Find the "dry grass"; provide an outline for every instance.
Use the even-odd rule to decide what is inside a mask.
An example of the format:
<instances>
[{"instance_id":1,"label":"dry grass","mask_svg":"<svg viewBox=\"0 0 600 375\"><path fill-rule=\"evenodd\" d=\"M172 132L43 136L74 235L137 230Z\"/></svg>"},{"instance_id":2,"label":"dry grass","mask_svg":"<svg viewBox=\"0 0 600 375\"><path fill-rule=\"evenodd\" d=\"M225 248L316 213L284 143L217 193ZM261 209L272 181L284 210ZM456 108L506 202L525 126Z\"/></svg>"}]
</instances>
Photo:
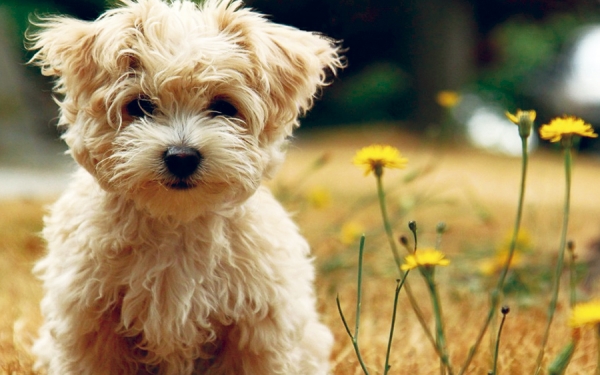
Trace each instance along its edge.
<instances>
[{"instance_id":1,"label":"dry grass","mask_svg":"<svg viewBox=\"0 0 600 375\"><path fill-rule=\"evenodd\" d=\"M346 245L339 240L339 231L343 224L351 221L360 223L367 233L363 310L360 338L364 357L373 374L381 374L387 341L395 280L393 261L382 232L376 204L374 178L365 176L349 163L356 149L375 142L388 143L398 147L410 160L408 170L386 172L385 179L391 211L395 212L397 234L407 234L406 220L418 220L421 244L433 244L437 221L445 221L451 230L444 237L443 248L453 263L438 272L438 281L443 299L449 349L455 367L460 367L483 321L487 308L487 287L494 282L477 274L477 259L485 256L511 230L517 197L519 161L460 147L437 148L412 137L373 129L335 134L314 133L300 138L291 149L288 160L273 188L295 214L300 226L312 245L317 258L319 299L324 318L335 334L334 375L353 375L361 372L335 306L335 295L339 295L348 318L352 323L355 300L357 244ZM38 305L41 291L30 272L32 264L43 253L43 245L37 235L40 229L44 202L30 201L0 202L0 374L32 374L32 360L27 350L40 320ZM563 189L562 163L560 155L540 151L532 156L525 213L525 225L534 240L534 252L526 257L526 266L538 271L551 266L558 242ZM543 328L548 297L548 281L532 279L528 283L539 287L537 292L506 296L511 308L502 336L499 369L500 374L532 374ZM570 238L576 240L582 259L594 255L585 253L586 244L600 234L600 199L596 196L600 178L597 161L579 157L575 162ZM392 374L439 374L439 362L402 293L392 354ZM591 374L594 369L596 344L592 332L586 332L566 374ZM550 339L546 364L567 343L570 332L566 325L568 310L567 295L563 292ZM485 374L490 368L492 339L487 335L468 373ZM305 195L316 187L324 187L331 193L331 203L319 209L307 205ZM416 273L410 281L427 316L432 320L428 297ZM323 169L304 175L310 163L324 153L329 153L330 161Z\"/></svg>"},{"instance_id":2,"label":"dry grass","mask_svg":"<svg viewBox=\"0 0 600 375\"><path fill-rule=\"evenodd\" d=\"M31 275L31 269L33 262L43 253L43 244L37 234L41 229L42 206L41 202L26 201L6 202L0 202L0 374L33 374L32 365L33 361L27 350L40 322L38 303L41 296L40 287Z\"/></svg>"}]
</instances>

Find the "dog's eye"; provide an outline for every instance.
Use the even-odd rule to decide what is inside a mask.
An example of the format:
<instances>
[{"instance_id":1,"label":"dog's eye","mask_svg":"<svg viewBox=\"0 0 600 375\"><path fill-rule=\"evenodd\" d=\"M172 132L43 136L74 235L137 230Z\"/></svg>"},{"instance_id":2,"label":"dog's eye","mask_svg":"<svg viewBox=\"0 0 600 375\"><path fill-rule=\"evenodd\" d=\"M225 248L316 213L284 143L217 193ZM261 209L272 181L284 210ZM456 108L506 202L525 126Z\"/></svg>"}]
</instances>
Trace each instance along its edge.
<instances>
[{"instance_id":1,"label":"dog's eye","mask_svg":"<svg viewBox=\"0 0 600 375\"><path fill-rule=\"evenodd\" d=\"M236 107L228 101L223 99L217 99L210 104L209 109L214 117L219 116L234 117L239 113Z\"/></svg>"},{"instance_id":2,"label":"dog's eye","mask_svg":"<svg viewBox=\"0 0 600 375\"><path fill-rule=\"evenodd\" d=\"M129 115L133 117L142 117L152 115L156 108L154 104L149 98L145 97L139 97L132 101L126 105L126 110Z\"/></svg>"}]
</instances>

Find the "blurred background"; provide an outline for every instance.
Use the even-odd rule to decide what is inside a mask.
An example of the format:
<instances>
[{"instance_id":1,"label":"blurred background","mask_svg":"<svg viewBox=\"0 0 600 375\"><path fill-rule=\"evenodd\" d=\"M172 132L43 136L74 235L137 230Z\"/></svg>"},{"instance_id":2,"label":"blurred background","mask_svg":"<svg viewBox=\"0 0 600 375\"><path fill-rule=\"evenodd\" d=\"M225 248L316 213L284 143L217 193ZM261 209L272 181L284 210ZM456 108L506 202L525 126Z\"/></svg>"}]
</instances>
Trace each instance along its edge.
<instances>
[{"instance_id":1,"label":"blurred background","mask_svg":"<svg viewBox=\"0 0 600 375\"><path fill-rule=\"evenodd\" d=\"M600 3L595 0L248 0L246 4L269 16L273 21L323 33L341 41L346 50L348 65L302 123L300 134L316 128L378 125L402 130L437 142L450 143L467 139L476 146L511 155L521 152L517 132L504 130L513 126L504 115L505 110L513 112L518 108L538 110L538 125L565 113L579 116L595 126L600 126ZM64 150L55 128L57 109L51 98L51 82L25 63L32 55L24 49L24 35L32 14L61 13L88 20L93 20L115 1L100 0L0 0L0 173L0 181L9 181L15 169L37 167L37 173L31 176L32 185L40 172L51 171ZM600 140L586 138L579 147L583 152L600 153ZM7 189L7 183L0 185L0 189Z\"/></svg>"}]
</instances>

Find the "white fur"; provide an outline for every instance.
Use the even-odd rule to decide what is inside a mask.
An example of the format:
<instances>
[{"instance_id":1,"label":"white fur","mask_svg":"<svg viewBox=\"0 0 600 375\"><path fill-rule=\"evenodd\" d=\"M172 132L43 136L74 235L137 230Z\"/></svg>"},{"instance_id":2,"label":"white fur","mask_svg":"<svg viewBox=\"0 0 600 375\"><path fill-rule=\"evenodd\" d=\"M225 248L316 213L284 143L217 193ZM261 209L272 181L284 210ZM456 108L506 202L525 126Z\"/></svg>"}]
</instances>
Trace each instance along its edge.
<instances>
[{"instance_id":1,"label":"white fur","mask_svg":"<svg viewBox=\"0 0 600 375\"><path fill-rule=\"evenodd\" d=\"M332 335L318 320L313 289L314 273L307 244L293 222L260 181L272 176L282 160L286 141L301 114L311 108L314 95L325 83L326 73L341 66L338 48L329 38L272 23L235 1L209 0L199 7L188 1L165 3L158 0L125 1L92 23L61 17L44 18L31 38L35 62L45 75L56 76L56 91L61 112L59 124L67 129L63 136L80 167L66 193L53 205L42 232L48 243L48 253L35 268L47 291L41 305L45 321L33 350L39 359L37 366L54 374L161 374L312 375L327 374ZM163 160L166 148L179 145L200 151L201 165L185 181L187 189L173 188L182 178L173 175ZM152 101L155 112L139 117L128 112L128 103L142 97ZM215 114L210 104L223 98L237 109L235 117Z\"/></svg>"}]
</instances>

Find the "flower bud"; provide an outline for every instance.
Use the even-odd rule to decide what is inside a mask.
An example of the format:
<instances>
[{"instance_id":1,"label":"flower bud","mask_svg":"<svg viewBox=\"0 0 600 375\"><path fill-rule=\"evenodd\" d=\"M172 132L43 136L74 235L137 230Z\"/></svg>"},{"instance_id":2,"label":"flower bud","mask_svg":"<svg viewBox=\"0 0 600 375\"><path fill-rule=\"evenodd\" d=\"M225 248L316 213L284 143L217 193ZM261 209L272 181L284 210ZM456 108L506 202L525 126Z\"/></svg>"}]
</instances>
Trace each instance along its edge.
<instances>
[{"instance_id":1,"label":"flower bud","mask_svg":"<svg viewBox=\"0 0 600 375\"><path fill-rule=\"evenodd\" d=\"M409 229L413 232L416 232L417 228L417 226L416 221L409 221L408 225Z\"/></svg>"},{"instance_id":2,"label":"flower bud","mask_svg":"<svg viewBox=\"0 0 600 375\"><path fill-rule=\"evenodd\" d=\"M509 120L518 125L519 129L519 133L520 137L524 139L528 138L531 134L531 130L533 126L534 121L536 117L536 112L533 110L526 111L518 110L514 115L506 111L506 115Z\"/></svg>"}]
</instances>

